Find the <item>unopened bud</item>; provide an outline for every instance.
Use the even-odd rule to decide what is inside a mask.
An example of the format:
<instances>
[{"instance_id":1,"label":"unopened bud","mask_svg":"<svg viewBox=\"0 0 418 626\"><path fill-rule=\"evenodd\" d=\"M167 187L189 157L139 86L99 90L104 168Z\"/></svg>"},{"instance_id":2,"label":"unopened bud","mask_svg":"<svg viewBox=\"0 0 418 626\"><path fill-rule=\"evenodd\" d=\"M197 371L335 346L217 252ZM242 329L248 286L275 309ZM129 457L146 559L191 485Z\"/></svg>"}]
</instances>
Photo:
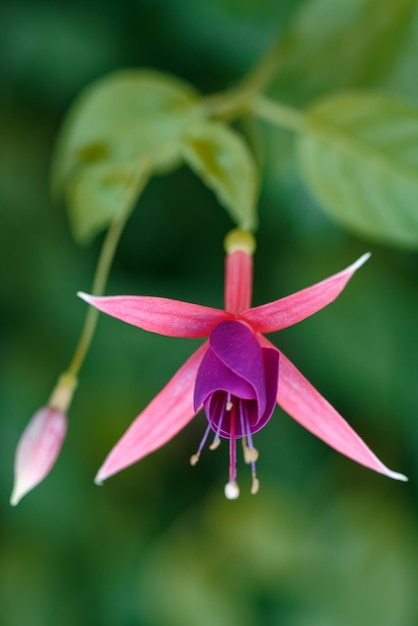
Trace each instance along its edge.
<instances>
[{"instance_id":1,"label":"unopened bud","mask_svg":"<svg viewBox=\"0 0 418 626\"><path fill-rule=\"evenodd\" d=\"M36 412L24 431L17 446L15 458L15 477L14 486L10 502L13 506L17 505L21 498L42 481L51 470L60 452L65 436L67 428L67 420L65 415L57 409L50 407L44 407Z\"/></svg>"},{"instance_id":2,"label":"unopened bud","mask_svg":"<svg viewBox=\"0 0 418 626\"><path fill-rule=\"evenodd\" d=\"M47 406L40 409L34 415L21 436L16 450L14 470L15 476L13 492L10 501L11 505L17 505L21 498L43 480L51 470L60 452L66 434L67 426L66 413L70 405L78 381L72 373L64 373L59 379L57 384L52 393Z\"/></svg>"}]
</instances>

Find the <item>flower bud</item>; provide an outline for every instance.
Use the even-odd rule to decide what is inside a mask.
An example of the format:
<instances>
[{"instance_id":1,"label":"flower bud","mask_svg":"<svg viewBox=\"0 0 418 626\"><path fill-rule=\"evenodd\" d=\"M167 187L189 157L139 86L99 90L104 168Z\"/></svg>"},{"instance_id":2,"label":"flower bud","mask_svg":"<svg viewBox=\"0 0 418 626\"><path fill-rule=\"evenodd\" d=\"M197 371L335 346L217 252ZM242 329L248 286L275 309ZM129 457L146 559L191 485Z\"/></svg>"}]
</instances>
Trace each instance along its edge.
<instances>
[{"instance_id":1,"label":"flower bud","mask_svg":"<svg viewBox=\"0 0 418 626\"><path fill-rule=\"evenodd\" d=\"M10 501L13 506L17 505L21 498L43 480L51 470L60 452L67 430L67 420L66 413L71 401L77 381L71 374L64 374L59 380L50 398L48 405L37 411L25 429L20 439L16 450L14 470L15 474L14 486Z\"/></svg>"},{"instance_id":2,"label":"flower bud","mask_svg":"<svg viewBox=\"0 0 418 626\"><path fill-rule=\"evenodd\" d=\"M57 409L45 406L36 412L24 431L17 446L15 458L15 481L10 503L16 506L23 496L31 490L45 478L53 466L60 452L65 436L67 428L67 420L65 415Z\"/></svg>"}]
</instances>

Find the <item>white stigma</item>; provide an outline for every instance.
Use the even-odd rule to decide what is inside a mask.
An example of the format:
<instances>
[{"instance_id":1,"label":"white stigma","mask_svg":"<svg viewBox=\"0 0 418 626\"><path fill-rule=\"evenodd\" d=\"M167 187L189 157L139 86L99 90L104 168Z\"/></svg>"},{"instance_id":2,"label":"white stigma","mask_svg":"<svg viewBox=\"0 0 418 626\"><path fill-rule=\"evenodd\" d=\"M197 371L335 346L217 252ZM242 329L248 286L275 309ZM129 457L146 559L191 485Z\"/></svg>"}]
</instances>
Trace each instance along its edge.
<instances>
[{"instance_id":1,"label":"white stigma","mask_svg":"<svg viewBox=\"0 0 418 626\"><path fill-rule=\"evenodd\" d=\"M238 499L239 495L240 495L240 491L239 487L237 483L233 481L226 483L224 491L225 495L225 497L229 500L233 500Z\"/></svg>"}]
</instances>

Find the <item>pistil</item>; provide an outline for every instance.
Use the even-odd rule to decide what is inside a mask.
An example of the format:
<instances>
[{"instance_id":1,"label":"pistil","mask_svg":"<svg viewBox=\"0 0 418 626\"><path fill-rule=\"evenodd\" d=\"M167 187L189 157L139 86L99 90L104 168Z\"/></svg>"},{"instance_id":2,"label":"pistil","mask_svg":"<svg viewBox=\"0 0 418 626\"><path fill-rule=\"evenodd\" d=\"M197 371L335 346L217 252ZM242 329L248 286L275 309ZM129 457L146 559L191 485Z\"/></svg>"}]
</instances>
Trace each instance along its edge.
<instances>
[{"instance_id":1,"label":"pistil","mask_svg":"<svg viewBox=\"0 0 418 626\"><path fill-rule=\"evenodd\" d=\"M229 481L225 486L224 492L227 499L238 499L240 492L239 487L236 481L236 422L235 424L236 416L236 408L237 400L235 397L232 402L230 393L228 395L226 409L231 412L230 421L230 458L229 477Z\"/></svg>"}]
</instances>

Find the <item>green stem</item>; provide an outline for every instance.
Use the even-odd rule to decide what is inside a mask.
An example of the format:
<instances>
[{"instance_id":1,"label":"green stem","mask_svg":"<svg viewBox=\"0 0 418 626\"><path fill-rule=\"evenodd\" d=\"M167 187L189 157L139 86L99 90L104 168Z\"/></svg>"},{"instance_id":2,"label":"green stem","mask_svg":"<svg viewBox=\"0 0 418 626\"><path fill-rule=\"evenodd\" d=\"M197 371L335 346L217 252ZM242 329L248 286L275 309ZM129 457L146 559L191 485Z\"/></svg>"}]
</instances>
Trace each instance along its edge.
<instances>
[{"instance_id":1,"label":"green stem","mask_svg":"<svg viewBox=\"0 0 418 626\"><path fill-rule=\"evenodd\" d=\"M288 54L290 49L290 40L278 39L272 47L261 60L244 78L241 83L241 89L254 94L263 92L273 80L277 74L280 66Z\"/></svg>"},{"instance_id":2,"label":"green stem","mask_svg":"<svg viewBox=\"0 0 418 626\"><path fill-rule=\"evenodd\" d=\"M249 111L257 117L263 120L271 123L277 126L298 132L302 131L305 125L305 118L304 114L284 104L259 95L250 102Z\"/></svg>"},{"instance_id":3,"label":"green stem","mask_svg":"<svg viewBox=\"0 0 418 626\"><path fill-rule=\"evenodd\" d=\"M265 89L273 79L277 73L280 65L288 53L289 47L289 43L279 40L246 77L235 87L227 91L212 95L206 98L204 102L204 107L206 115L213 117L229 118L236 117L247 111L249 103L254 97Z\"/></svg>"},{"instance_id":4,"label":"green stem","mask_svg":"<svg viewBox=\"0 0 418 626\"><path fill-rule=\"evenodd\" d=\"M104 293L111 266L117 246L125 225L138 196L147 183L149 176L149 169L142 167L137 171L135 183L129 191L123 210L114 219L106 234L100 254L92 286L92 291L93 295L99 296ZM96 327L98 316L98 310L89 306L82 331L75 351L66 374L76 378L84 361L91 343Z\"/></svg>"},{"instance_id":5,"label":"green stem","mask_svg":"<svg viewBox=\"0 0 418 626\"><path fill-rule=\"evenodd\" d=\"M208 117L231 119L244 115L251 114L269 123L295 131L301 131L305 123L304 114L282 103L270 99L261 94L277 73L279 65L287 54L290 46L290 41L286 42L279 41L254 69L244 78L240 84L231 90L210 96L205 99L203 104L205 113Z\"/></svg>"}]
</instances>

